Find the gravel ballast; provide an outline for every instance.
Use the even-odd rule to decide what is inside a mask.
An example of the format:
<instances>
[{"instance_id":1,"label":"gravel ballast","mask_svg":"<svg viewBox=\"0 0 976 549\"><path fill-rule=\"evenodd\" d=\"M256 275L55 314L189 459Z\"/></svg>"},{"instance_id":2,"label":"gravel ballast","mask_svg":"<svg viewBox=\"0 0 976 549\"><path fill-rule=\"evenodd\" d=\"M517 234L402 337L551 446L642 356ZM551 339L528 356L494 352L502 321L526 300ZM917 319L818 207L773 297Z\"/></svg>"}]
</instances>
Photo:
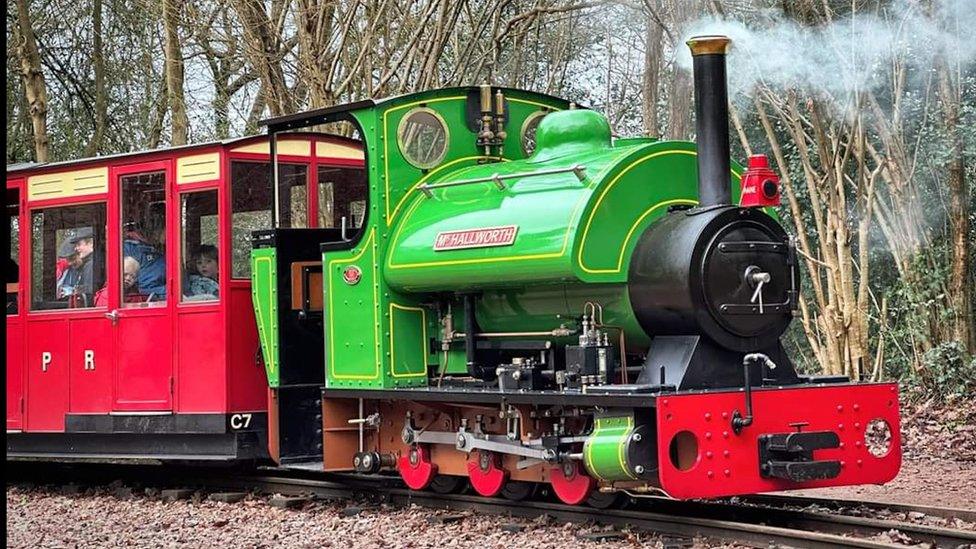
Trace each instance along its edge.
<instances>
[{"instance_id":1,"label":"gravel ballast","mask_svg":"<svg viewBox=\"0 0 976 549\"><path fill-rule=\"evenodd\" d=\"M586 547L664 547L663 541L651 534L624 530L601 541L597 533L611 529L604 526L563 524L544 517L532 520L465 513L459 520L431 521L430 516L455 515L459 513L418 508L365 507L357 514L347 517L343 512L351 503L345 502L312 501L292 510L270 505L271 498L252 495L237 503L223 503L211 500L199 492L187 500L164 501L158 493L147 495L136 489L131 499L119 500L110 488L81 489L77 494L65 495L54 487L7 486L7 547L239 547L338 547L345 548L386 547L390 548L463 547L511 549ZM502 528L514 524L524 526L520 532L517 528Z\"/></svg>"}]
</instances>

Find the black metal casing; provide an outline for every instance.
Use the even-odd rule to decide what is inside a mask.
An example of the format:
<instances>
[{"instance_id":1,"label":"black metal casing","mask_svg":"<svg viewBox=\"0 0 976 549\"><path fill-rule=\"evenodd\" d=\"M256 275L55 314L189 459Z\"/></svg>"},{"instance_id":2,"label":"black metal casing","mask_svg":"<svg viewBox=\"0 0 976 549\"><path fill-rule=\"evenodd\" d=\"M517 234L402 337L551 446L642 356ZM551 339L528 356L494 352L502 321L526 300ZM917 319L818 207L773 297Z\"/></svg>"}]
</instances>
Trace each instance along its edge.
<instances>
[{"instance_id":1,"label":"black metal casing","mask_svg":"<svg viewBox=\"0 0 976 549\"><path fill-rule=\"evenodd\" d=\"M675 211L647 230L641 237L633 253L628 278L630 300L637 319L646 332L655 336L702 335L726 349L744 353L774 346L792 319L792 302L796 284L788 237L780 225L762 211L731 206ZM756 290L745 274L751 266L770 274L770 280L763 288L763 308L750 300Z\"/></svg>"}]
</instances>

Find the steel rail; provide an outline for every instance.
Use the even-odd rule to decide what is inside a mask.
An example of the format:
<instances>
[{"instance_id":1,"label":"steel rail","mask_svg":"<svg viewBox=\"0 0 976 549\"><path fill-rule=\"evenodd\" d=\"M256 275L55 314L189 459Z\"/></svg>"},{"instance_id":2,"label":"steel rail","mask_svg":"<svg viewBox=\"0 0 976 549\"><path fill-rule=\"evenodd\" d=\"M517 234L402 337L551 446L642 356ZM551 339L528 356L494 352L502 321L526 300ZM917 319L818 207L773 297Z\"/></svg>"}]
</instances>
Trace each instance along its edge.
<instances>
[{"instance_id":1,"label":"steel rail","mask_svg":"<svg viewBox=\"0 0 976 549\"><path fill-rule=\"evenodd\" d=\"M943 507L912 504L893 503L871 500L854 500L832 499L800 494L780 495L764 494L737 498L741 502L767 506L783 506L806 507L811 505L832 510L861 507L876 511L885 511L899 513L920 513L931 516L947 519L959 519L967 522L976 523L976 510L951 507Z\"/></svg>"},{"instance_id":2,"label":"steel rail","mask_svg":"<svg viewBox=\"0 0 976 549\"><path fill-rule=\"evenodd\" d=\"M288 495L311 495L331 499L347 499L362 496L400 506L415 504L425 507L474 511L482 513L533 518L545 514L562 521L583 523L588 521L617 526L627 526L683 538L703 537L718 541L746 543L764 547L772 543L783 546L808 547L905 547L873 538L893 530L910 537L914 542L929 543L937 547L954 547L976 543L976 532L936 527L908 522L772 507L762 501L781 506L803 507L817 498L782 496L752 496L738 500L746 504L726 502L681 501L658 497L633 499L633 508L597 510L587 506L571 506L549 501L513 501L469 495L416 492L403 488L397 477L333 474L324 480L321 473L270 468L243 471L208 468L183 468L105 465L101 468L73 466L64 471L39 475L47 483L68 481L102 483L121 478L144 485L163 486L192 486L210 490L219 489L247 490ZM871 502L876 509L901 512L907 507L927 515L966 519L968 511ZM848 500L826 500L838 507L854 507L864 502Z\"/></svg>"},{"instance_id":3,"label":"steel rail","mask_svg":"<svg viewBox=\"0 0 976 549\"><path fill-rule=\"evenodd\" d=\"M727 542L737 541L765 545L772 543L789 546L815 547L896 547L904 545L868 539L895 530L910 537L914 542L929 543L937 547L955 547L966 544L976 544L976 532L964 531L896 521L777 508L773 514L769 508L744 506L721 502L680 501L663 498L639 499L637 509L606 509L595 513L593 508L541 501L515 502L502 499L466 495L417 492L396 487L394 483L382 482L371 484L361 481L361 477L349 477L340 482L275 475L231 479L230 484L241 481L257 490L292 494L311 493L334 497L341 493L381 491L387 502L396 505L416 504L425 507L472 510L484 513L533 517L545 514L570 522L590 521L620 526L628 525L656 532L684 537L700 536Z\"/></svg>"}]
</instances>

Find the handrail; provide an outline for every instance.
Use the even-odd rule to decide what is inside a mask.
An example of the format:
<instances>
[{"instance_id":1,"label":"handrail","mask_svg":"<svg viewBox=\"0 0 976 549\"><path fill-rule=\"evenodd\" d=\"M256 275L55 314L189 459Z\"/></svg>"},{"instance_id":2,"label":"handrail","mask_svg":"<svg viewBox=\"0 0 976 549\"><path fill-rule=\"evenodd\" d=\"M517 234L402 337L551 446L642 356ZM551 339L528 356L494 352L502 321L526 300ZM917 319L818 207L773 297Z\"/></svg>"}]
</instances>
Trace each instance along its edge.
<instances>
[{"instance_id":1,"label":"handrail","mask_svg":"<svg viewBox=\"0 0 976 549\"><path fill-rule=\"evenodd\" d=\"M433 198L432 190L436 189L466 185L485 182L494 182L499 191L507 188L503 181L507 179L514 179L562 173L573 172L580 182L585 181L586 177L585 172L587 168L584 165L576 164L570 167L558 168L528 172L501 175L496 173L490 176L435 184L429 184L425 183L416 187L424 193L427 198Z\"/></svg>"}]
</instances>

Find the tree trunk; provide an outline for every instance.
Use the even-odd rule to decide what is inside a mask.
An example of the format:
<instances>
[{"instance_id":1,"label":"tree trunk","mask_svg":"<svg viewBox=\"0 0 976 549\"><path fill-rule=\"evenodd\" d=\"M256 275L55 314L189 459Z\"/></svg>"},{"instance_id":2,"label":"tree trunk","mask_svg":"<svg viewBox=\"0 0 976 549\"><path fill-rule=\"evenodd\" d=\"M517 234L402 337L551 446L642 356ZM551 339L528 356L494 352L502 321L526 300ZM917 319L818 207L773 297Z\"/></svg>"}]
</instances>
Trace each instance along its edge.
<instances>
[{"instance_id":1,"label":"tree trunk","mask_svg":"<svg viewBox=\"0 0 976 549\"><path fill-rule=\"evenodd\" d=\"M645 53L643 62L642 95L642 111L645 135L652 137L660 137L661 133L657 115L657 105L659 98L659 74L661 67L661 57L663 29L649 9L658 8L658 1L651 1L645 21L647 28L645 35Z\"/></svg>"},{"instance_id":2,"label":"tree trunk","mask_svg":"<svg viewBox=\"0 0 976 549\"><path fill-rule=\"evenodd\" d=\"M41 65L41 61L33 29L29 11L28 0L16 0L17 14L17 26L15 36L17 53L19 58L21 75L24 83L24 90L30 114L33 132L35 158L36 162L47 162L49 158L49 138L46 121L48 106L47 88Z\"/></svg>"},{"instance_id":3,"label":"tree trunk","mask_svg":"<svg viewBox=\"0 0 976 549\"><path fill-rule=\"evenodd\" d=\"M92 62L94 73L95 101L95 115L93 136L86 150L88 156L94 156L102 151L107 123L107 93L105 81L105 68L102 32L102 0L93 0L93 39Z\"/></svg>"},{"instance_id":4,"label":"tree trunk","mask_svg":"<svg viewBox=\"0 0 976 549\"><path fill-rule=\"evenodd\" d=\"M328 73L333 61L329 51L329 37L334 32L333 21L335 14L335 3L319 0L297 0L295 4L297 24L298 50L298 64L308 89L308 107L312 109L330 106L335 102L329 83Z\"/></svg>"},{"instance_id":5,"label":"tree trunk","mask_svg":"<svg viewBox=\"0 0 976 549\"><path fill-rule=\"evenodd\" d=\"M970 245L968 238L970 217L969 185L967 185L963 144L959 129L960 115L960 102L959 89L954 83L948 66L942 60L939 64L939 94L942 105L943 119L949 142L950 156L945 167L948 181L949 199L949 220L952 256L951 261L949 287L949 302L954 314L953 337L971 352L976 352L976 344L973 339L974 335L971 280L969 271Z\"/></svg>"},{"instance_id":6,"label":"tree trunk","mask_svg":"<svg viewBox=\"0 0 976 549\"><path fill-rule=\"evenodd\" d=\"M186 107L183 88L184 78L184 68L180 40L178 32L180 16L180 11L182 4L179 0L163 0L163 18L165 30L164 53L166 66L165 75L167 86L167 97L171 115L171 145L176 146L186 145L188 139L188 128L189 124Z\"/></svg>"},{"instance_id":7,"label":"tree trunk","mask_svg":"<svg viewBox=\"0 0 976 549\"><path fill-rule=\"evenodd\" d=\"M669 119L667 135L668 139L688 139L692 133L691 113L693 109L692 105L693 93L691 74L678 66L675 60L672 70L672 76L669 89ZM689 0L674 0L672 12L674 22L672 26L672 55L677 56L679 49L686 47L681 41L687 23L694 17L698 4Z\"/></svg>"},{"instance_id":8,"label":"tree trunk","mask_svg":"<svg viewBox=\"0 0 976 549\"><path fill-rule=\"evenodd\" d=\"M280 60L280 37L275 35L275 31L262 3L260 0L233 0L233 4L242 24L247 44L246 53L252 65L259 75L264 92L263 101L270 110L272 117L294 112L294 104L286 83Z\"/></svg>"}]
</instances>

